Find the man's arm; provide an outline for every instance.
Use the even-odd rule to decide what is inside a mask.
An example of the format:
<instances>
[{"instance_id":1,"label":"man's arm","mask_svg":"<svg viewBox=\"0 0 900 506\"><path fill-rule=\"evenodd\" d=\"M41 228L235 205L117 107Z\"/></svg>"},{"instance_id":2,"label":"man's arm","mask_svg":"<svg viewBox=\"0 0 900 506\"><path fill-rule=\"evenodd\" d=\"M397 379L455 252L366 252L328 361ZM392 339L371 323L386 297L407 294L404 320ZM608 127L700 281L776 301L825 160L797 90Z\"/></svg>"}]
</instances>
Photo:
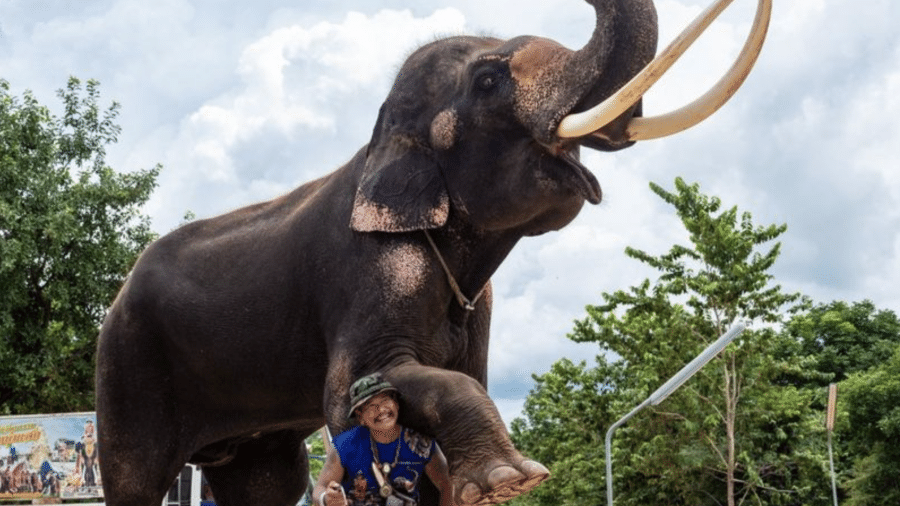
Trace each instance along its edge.
<instances>
[{"instance_id":1,"label":"man's arm","mask_svg":"<svg viewBox=\"0 0 900 506\"><path fill-rule=\"evenodd\" d=\"M430 461L425 467L425 471L430 480L434 483L440 494L440 506L453 506L453 492L449 472L449 467L446 459L439 446L435 443L435 448Z\"/></svg>"},{"instance_id":2,"label":"man's arm","mask_svg":"<svg viewBox=\"0 0 900 506\"><path fill-rule=\"evenodd\" d=\"M325 463L314 488L312 497L314 502L317 506L347 506L347 501L340 484L345 471L338 455L332 447L327 453Z\"/></svg>"}]
</instances>

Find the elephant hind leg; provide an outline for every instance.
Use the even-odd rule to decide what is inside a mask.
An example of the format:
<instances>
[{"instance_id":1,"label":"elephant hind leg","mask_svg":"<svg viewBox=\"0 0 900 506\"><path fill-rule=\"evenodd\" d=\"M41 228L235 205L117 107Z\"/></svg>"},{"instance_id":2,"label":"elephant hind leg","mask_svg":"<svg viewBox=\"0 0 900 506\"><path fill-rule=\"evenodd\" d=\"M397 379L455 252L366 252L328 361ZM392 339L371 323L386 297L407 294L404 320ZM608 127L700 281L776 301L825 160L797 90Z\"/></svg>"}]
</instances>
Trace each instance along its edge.
<instances>
[{"instance_id":1,"label":"elephant hind leg","mask_svg":"<svg viewBox=\"0 0 900 506\"><path fill-rule=\"evenodd\" d=\"M283 430L241 443L237 448L234 458L224 465L203 467L203 472L210 486L218 506L291 506L296 504L308 484L309 474L306 448L304 439L299 432L291 430Z\"/></svg>"},{"instance_id":2,"label":"elephant hind leg","mask_svg":"<svg viewBox=\"0 0 900 506\"><path fill-rule=\"evenodd\" d=\"M158 506L183 466L183 461L147 451L129 453L127 448L116 451L117 447L113 445L107 439L107 447L101 454L100 462L105 504L112 506ZM111 455L116 457L103 458Z\"/></svg>"},{"instance_id":3,"label":"elephant hind leg","mask_svg":"<svg viewBox=\"0 0 900 506\"><path fill-rule=\"evenodd\" d=\"M158 506L164 497L186 462L184 446L177 431L171 429L176 419L164 404L147 395L141 396L139 390L146 382L121 382L129 388L113 390L104 385L98 388L97 413L97 427L100 475L102 479L105 501L108 506ZM137 404L121 401L118 396L141 400Z\"/></svg>"}]
</instances>

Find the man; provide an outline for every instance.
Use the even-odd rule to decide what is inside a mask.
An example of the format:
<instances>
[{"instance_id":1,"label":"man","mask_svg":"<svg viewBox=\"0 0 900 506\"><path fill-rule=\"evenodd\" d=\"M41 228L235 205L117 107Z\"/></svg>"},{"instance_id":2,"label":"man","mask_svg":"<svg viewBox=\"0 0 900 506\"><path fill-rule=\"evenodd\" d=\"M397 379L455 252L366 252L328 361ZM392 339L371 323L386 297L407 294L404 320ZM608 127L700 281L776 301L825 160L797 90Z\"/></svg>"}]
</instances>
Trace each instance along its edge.
<instances>
[{"instance_id":1,"label":"man","mask_svg":"<svg viewBox=\"0 0 900 506\"><path fill-rule=\"evenodd\" d=\"M358 379L350 388L351 402L348 418L356 421L359 425L340 434L333 439L333 446L329 451L313 493L317 506L416 506L419 498L418 484L423 471L440 491L442 506L452 506L452 492L447 461L436 442L430 438L398 424L399 406L399 393L379 372Z\"/></svg>"}]
</instances>

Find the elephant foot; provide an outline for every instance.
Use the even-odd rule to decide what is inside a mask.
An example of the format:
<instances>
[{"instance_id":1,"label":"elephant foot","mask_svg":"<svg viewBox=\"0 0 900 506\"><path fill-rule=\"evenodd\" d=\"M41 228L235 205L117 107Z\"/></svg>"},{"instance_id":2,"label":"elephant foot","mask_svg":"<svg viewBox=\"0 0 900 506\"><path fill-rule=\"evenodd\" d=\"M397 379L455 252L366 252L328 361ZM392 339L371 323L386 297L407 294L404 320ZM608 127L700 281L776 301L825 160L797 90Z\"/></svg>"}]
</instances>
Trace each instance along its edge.
<instances>
[{"instance_id":1,"label":"elephant foot","mask_svg":"<svg viewBox=\"0 0 900 506\"><path fill-rule=\"evenodd\" d=\"M503 503L531 490L548 478L550 473L543 465L531 460L523 460L517 468L507 464L501 464L490 471L483 486L473 481L465 483L454 488L460 492L456 503L463 505L474 505L483 506Z\"/></svg>"}]
</instances>

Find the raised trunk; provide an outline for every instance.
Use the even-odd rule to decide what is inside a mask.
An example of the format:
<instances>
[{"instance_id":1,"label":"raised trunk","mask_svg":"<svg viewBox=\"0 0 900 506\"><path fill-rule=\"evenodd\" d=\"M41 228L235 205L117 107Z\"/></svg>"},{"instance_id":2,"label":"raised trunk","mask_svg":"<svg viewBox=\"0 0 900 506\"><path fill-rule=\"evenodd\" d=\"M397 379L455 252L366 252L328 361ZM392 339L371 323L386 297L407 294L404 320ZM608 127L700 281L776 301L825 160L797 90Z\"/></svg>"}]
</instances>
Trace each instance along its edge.
<instances>
[{"instance_id":1,"label":"raised trunk","mask_svg":"<svg viewBox=\"0 0 900 506\"><path fill-rule=\"evenodd\" d=\"M667 114L640 119L640 114L631 114L632 111L640 112L639 100L667 71L732 0L716 0L693 21L670 45L626 84L616 90L613 95L585 111L567 115L560 123L558 133L561 138L582 138L589 135L613 144L628 145L630 141L644 140L667 136L681 131L701 122L727 102L742 84L755 63L764 42L772 9L772 0L759 0L752 28L734 65L712 88L690 104Z\"/></svg>"},{"instance_id":2,"label":"raised trunk","mask_svg":"<svg viewBox=\"0 0 900 506\"><path fill-rule=\"evenodd\" d=\"M543 55L542 59L553 60L544 67L544 73L539 76L541 93L546 93L547 88L555 91L541 97L540 109L526 112L525 123L530 125L536 138L548 144L557 141L556 131L562 118L569 114L590 108L611 95L642 69L655 56L657 41L657 16L652 0L587 0L595 8L596 24L591 39L582 49L573 52L566 50L556 58ZM535 52L545 53L558 48L547 49L546 41L538 41L534 47ZM522 52L527 60L530 56L530 47ZM526 90L531 100L535 95L533 90ZM628 121L624 121L620 127L623 134ZM611 150L623 147L610 145ZM631 118L633 107L626 115ZM602 149L606 146L591 146ZM639 107L639 101L634 107Z\"/></svg>"},{"instance_id":3,"label":"raised trunk","mask_svg":"<svg viewBox=\"0 0 900 506\"><path fill-rule=\"evenodd\" d=\"M607 99L643 69L655 56L658 42L657 15L653 2L648 0L631 1L625 0L595 0L587 2L594 6L597 19L595 29L591 39L586 46L574 54L566 68L565 75L571 75L576 82L580 73L589 68L593 78L583 83L573 82L572 90L581 97L570 112L581 112ZM625 130L631 118L641 113L641 102L639 99L632 107L602 129L604 139L592 138L588 143L592 148L606 150L619 149L631 144L625 137Z\"/></svg>"},{"instance_id":4,"label":"raised trunk","mask_svg":"<svg viewBox=\"0 0 900 506\"><path fill-rule=\"evenodd\" d=\"M657 42L657 15L652 1L642 0L635 1L621 0L595 0L587 2L595 8L596 22L592 38L584 47L573 54L564 68L573 92L577 93L582 101L599 101L611 94L647 64L655 54Z\"/></svg>"}]
</instances>

